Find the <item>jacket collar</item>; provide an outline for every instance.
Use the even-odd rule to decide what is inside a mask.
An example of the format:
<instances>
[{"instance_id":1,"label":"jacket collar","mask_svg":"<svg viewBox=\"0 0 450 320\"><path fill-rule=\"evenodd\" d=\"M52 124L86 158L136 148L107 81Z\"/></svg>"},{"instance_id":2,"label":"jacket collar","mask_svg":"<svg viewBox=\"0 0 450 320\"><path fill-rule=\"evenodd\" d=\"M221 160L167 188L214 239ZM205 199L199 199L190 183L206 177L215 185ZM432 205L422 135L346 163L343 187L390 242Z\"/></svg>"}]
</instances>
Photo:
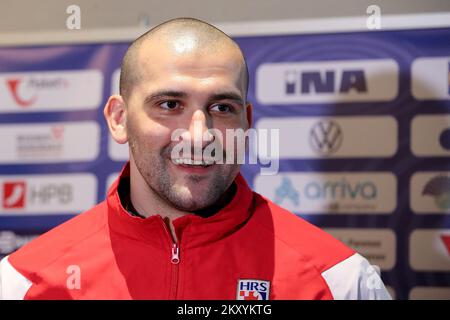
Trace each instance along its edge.
<instances>
[{"instance_id":1,"label":"jacket collar","mask_svg":"<svg viewBox=\"0 0 450 320\"><path fill-rule=\"evenodd\" d=\"M174 220L173 223L179 243L185 248L190 247L195 247L220 240L230 235L239 229L250 217L252 212L251 208L253 197L253 193L246 182L242 175L239 173L233 182L236 186L236 191L234 196L230 202L222 209L213 215L205 218L192 214L188 214ZM119 233L129 238L159 246L165 246L172 245L172 241L170 235L160 214L156 211L154 215L144 219L140 217L134 216L125 210L120 199L118 188L120 182L130 183L126 181L130 174L129 163L127 163L122 170L119 176L110 188L108 192L106 201L108 208L108 222L112 231Z\"/></svg>"}]
</instances>

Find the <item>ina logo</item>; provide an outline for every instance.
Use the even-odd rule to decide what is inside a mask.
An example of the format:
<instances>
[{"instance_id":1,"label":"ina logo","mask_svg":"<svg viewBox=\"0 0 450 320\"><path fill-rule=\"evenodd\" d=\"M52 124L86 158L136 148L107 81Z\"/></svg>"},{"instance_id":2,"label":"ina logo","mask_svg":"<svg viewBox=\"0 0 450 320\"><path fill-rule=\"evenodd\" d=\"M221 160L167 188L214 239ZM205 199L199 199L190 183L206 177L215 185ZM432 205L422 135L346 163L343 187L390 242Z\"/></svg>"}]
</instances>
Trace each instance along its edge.
<instances>
[{"instance_id":1,"label":"ina logo","mask_svg":"<svg viewBox=\"0 0 450 320\"><path fill-rule=\"evenodd\" d=\"M440 175L442 176L437 176L428 181L423 190L422 195L432 196L437 207L443 210L450 210L450 177Z\"/></svg>"},{"instance_id":2,"label":"ina logo","mask_svg":"<svg viewBox=\"0 0 450 320\"><path fill-rule=\"evenodd\" d=\"M274 202L280 206L284 199L289 199L294 205L298 207L300 203L300 196L296 189L293 187L291 179L287 177L283 177L280 185L275 191L275 197Z\"/></svg>"},{"instance_id":3,"label":"ina logo","mask_svg":"<svg viewBox=\"0 0 450 320\"><path fill-rule=\"evenodd\" d=\"M325 70L310 71L302 70L287 70L284 75L285 79L285 93L289 95L298 94L310 95L311 94L325 94L340 93L347 94L353 91L360 93L364 93L368 91L368 88L364 69L354 69L341 71Z\"/></svg>"},{"instance_id":4,"label":"ina logo","mask_svg":"<svg viewBox=\"0 0 450 320\"><path fill-rule=\"evenodd\" d=\"M238 280L237 291L237 300L269 300L270 285L269 281L258 280L248 279Z\"/></svg>"}]
</instances>

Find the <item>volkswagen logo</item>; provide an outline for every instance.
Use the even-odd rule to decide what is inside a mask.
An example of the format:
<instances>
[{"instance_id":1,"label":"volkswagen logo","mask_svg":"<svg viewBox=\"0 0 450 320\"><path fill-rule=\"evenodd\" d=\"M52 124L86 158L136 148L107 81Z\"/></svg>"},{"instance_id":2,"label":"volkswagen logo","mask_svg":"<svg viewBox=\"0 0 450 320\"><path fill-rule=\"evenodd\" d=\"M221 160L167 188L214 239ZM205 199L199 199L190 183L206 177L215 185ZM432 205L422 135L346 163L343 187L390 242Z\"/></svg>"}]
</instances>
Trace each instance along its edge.
<instances>
[{"instance_id":1,"label":"volkswagen logo","mask_svg":"<svg viewBox=\"0 0 450 320\"><path fill-rule=\"evenodd\" d=\"M317 153L323 155L330 155L336 152L340 147L342 143L343 139L343 135L342 131L340 127L336 122L329 120L325 120L318 122L312 126L309 137L309 142L312 149Z\"/></svg>"}]
</instances>

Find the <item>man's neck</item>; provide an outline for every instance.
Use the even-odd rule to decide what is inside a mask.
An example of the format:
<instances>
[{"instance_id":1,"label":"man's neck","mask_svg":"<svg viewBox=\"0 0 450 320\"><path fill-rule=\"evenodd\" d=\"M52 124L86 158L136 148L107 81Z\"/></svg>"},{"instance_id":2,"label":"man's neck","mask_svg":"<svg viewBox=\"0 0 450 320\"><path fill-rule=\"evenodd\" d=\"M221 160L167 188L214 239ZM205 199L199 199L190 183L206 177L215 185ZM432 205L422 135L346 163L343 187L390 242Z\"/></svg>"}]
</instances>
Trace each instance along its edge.
<instances>
[{"instance_id":1,"label":"man's neck","mask_svg":"<svg viewBox=\"0 0 450 320\"><path fill-rule=\"evenodd\" d=\"M157 214L161 215L163 218L167 218L171 221L188 213L177 209L167 204L168 203L152 190L149 187L133 162L130 162L130 199L135 210L143 217L148 217Z\"/></svg>"},{"instance_id":2,"label":"man's neck","mask_svg":"<svg viewBox=\"0 0 450 320\"><path fill-rule=\"evenodd\" d=\"M237 188L234 182L227 190L217 202L210 206L193 212L182 211L171 206L148 186L133 162L130 162L130 188L129 201L132 203L128 204L134 213L145 218L157 214L161 216L168 227L171 233L173 240L176 241L176 236L172 221L191 212L205 218L214 215L229 203L236 193Z\"/></svg>"},{"instance_id":3,"label":"man's neck","mask_svg":"<svg viewBox=\"0 0 450 320\"><path fill-rule=\"evenodd\" d=\"M233 198L236 192L237 188L234 182L231 185L214 204L205 208L194 211L193 213L204 218L212 216L225 207Z\"/></svg>"}]
</instances>

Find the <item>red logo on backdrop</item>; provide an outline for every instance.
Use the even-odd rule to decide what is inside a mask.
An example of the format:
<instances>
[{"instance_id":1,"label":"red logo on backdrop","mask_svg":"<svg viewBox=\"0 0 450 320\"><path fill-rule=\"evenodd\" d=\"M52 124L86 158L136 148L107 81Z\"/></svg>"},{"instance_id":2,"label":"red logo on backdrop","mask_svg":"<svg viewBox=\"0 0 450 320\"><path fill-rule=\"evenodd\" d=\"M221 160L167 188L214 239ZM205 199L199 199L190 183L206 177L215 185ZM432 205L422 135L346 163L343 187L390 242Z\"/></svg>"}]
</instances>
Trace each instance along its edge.
<instances>
[{"instance_id":1,"label":"red logo on backdrop","mask_svg":"<svg viewBox=\"0 0 450 320\"><path fill-rule=\"evenodd\" d=\"M64 127L62 126L54 126L51 128L53 136L56 140L60 140L63 136L64 132Z\"/></svg>"},{"instance_id":2,"label":"red logo on backdrop","mask_svg":"<svg viewBox=\"0 0 450 320\"><path fill-rule=\"evenodd\" d=\"M34 103L36 99L36 95L31 98L27 100L20 97L18 92L18 88L22 80L20 79L10 79L6 81L9 89L13 98L18 105L22 107L27 107Z\"/></svg>"},{"instance_id":3,"label":"red logo on backdrop","mask_svg":"<svg viewBox=\"0 0 450 320\"><path fill-rule=\"evenodd\" d=\"M450 255L450 235L441 235L441 239L445 246L449 255Z\"/></svg>"},{"instance_id":4,"label":"red logo on backdrop","mask_svg":"<svg viewBox=\"0 0 450 320\"><path fill-rule=\"evenodd\" d=\"M21 181L14 182L5 182L3 188L3 208L8 209L24 208L25 204L25 199L26 189L25 182Z\"/></svg>"}]
</instances>

